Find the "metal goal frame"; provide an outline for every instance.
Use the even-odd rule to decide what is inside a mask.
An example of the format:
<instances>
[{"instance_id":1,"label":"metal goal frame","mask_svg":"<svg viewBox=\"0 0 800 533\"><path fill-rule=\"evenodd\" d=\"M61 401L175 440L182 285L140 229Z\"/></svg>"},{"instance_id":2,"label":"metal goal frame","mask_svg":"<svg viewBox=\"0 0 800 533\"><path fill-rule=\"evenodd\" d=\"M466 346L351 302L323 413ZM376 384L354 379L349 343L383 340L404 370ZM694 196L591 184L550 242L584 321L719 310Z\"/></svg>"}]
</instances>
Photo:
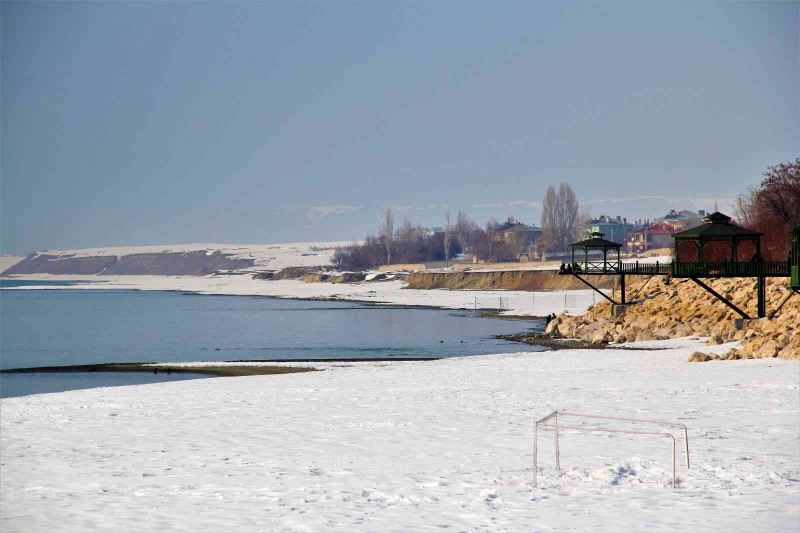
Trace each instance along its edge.
<instances>
[{"instance_id":1,"label":"metal goal frame","mask_svg":"<svg viewBox=\"0 0 800 533\"><path fill-rule=\"evenodd\" d=\"M564 410L556 410L545 417L535 422L534 431L533 466L534 487L538 487L538 439L540 430L553 429L554 437L556 470L561 474L559 438L559 429L565 429L592 432L617 433L661 436L670 438L672 447L672 487L675 488L677 480L676 471L676 439L674 434L668 431L660 431L632 430L602 427L575 426L560 424L559 417L570 417L588 419L631 422L663 426L680 429L682 430L686 457L686 468L690 469L688 429L686 425L677 422L651 419L632 418L573 412Z\"/></svg>"}]
</instances>

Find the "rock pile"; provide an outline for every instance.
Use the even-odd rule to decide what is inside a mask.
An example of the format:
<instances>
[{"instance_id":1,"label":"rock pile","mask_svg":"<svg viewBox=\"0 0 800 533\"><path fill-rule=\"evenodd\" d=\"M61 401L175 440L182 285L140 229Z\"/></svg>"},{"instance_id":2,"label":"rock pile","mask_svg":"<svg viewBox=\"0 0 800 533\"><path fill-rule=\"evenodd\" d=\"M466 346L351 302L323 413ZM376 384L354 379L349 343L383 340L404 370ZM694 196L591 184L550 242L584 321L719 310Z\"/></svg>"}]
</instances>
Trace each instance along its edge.
<instances>
[{"instance_id":1,"label":"rock pile","mask_svg":"<svg viewBox=\"0 0 800 533\"><path fill-rule=\"evenodd\" d=\"M728 359L774 357L800 359L800 296L794 295L773 319L761 319L748 321L743 329L736 329L735 320L740 316L690 280L670 280L654 277L647 282L632 286L628 291L629 298L636 294L637 305L631 305L621 317L614 319L611 315L610 302L602 302L590 308L588 312L580 316L559 315L548 324L547 332L569 338L578 338L593 343L615 343L674 338L696 335L708 336L710 345L738 340L742 342L738 348L720 357L712 354L703 354L712 359ZM715 290L751 316L757 315L755 280L748 278L703 280ZM767 281L768 314L790 293L784 278L772 278Z\"/></svg>"}]
</instances>

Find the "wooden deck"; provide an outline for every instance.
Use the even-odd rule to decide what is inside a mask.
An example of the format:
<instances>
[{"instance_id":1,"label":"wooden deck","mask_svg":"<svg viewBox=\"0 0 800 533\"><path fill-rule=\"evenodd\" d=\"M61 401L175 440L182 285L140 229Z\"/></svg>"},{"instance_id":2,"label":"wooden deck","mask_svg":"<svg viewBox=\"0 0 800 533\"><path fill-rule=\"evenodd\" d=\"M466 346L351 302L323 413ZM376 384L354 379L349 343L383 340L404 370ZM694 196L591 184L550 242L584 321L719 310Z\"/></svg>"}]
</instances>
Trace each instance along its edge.
<instances>
[{"instance_id":1,"label":"wooden deck","mask_svg":"<svg viewBox=\"0 0 800 533\"><path fill-rule=\"evenodd\" d=\"M789 277L791 272L789 261L772 261L739 263L721 262L702 263L698 262L644 263L605 262L589 262L588 267L580 264L581 270L576 271L577 274L592 275L612 275L616 274L635 275L665 275L677 278L711 278L734 277Z\"/></svg>"}]
</instances>

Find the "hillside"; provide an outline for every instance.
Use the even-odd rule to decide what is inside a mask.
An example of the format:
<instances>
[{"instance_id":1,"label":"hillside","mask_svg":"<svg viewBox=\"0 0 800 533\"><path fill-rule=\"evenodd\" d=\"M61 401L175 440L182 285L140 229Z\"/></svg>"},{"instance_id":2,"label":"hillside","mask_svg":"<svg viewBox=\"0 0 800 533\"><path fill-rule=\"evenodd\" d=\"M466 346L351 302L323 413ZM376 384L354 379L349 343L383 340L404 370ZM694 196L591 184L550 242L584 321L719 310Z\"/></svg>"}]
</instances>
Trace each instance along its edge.
<instances>
[{"instance_id":1,"label":"hillside","mask_svg":"<svg viewBox=\"0 0 800 533\"><path fill-rule=\"evenodd\" d=\"M47 274L64 275L206 275L221 271L237 271L276 270L289 266L320 266L329 264L335 248L345 243L285 243L287 244L263 245L195 244L181 245L94 248L70 250L47 250L35 252L3 271L1 275Z\"/></svg>"}]
</instances>

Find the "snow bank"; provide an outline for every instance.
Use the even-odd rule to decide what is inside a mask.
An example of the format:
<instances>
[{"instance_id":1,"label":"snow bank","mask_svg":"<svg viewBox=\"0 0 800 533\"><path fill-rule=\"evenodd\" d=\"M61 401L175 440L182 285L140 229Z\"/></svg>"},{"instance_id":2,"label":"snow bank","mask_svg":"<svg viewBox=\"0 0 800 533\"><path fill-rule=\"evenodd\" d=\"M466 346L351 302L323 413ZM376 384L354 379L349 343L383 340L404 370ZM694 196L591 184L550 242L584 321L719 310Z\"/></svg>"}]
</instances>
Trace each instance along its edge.
<instances>
[{"instance_id":1,"label":"snow bank","mask_svg":"<svg viewBox=\"0 0 800 533\"><path fill-rule=\"evenodd\" d=\"M3 468L0 495L3 531L153 531L416 531L440 529L458 531L740 531L796 531L800 517L800 469L797 444L800 435L798 362L777 360L734 361L716 365L690 365L685 358L700 345L683 340L681 346L655 352L614 350L546 352L475 357L425 362L350 364L312 373L174 382L3 399L0 438ZM531 454L533 421L556 408L677 420L689 425L693 466L679 469L680 487L670 488L670 455L663 441L642 436L563 434L561 440L562 477L553 469L552 446L541 448L540 489L532 487Z\"/></svg>"}]
</instances>

